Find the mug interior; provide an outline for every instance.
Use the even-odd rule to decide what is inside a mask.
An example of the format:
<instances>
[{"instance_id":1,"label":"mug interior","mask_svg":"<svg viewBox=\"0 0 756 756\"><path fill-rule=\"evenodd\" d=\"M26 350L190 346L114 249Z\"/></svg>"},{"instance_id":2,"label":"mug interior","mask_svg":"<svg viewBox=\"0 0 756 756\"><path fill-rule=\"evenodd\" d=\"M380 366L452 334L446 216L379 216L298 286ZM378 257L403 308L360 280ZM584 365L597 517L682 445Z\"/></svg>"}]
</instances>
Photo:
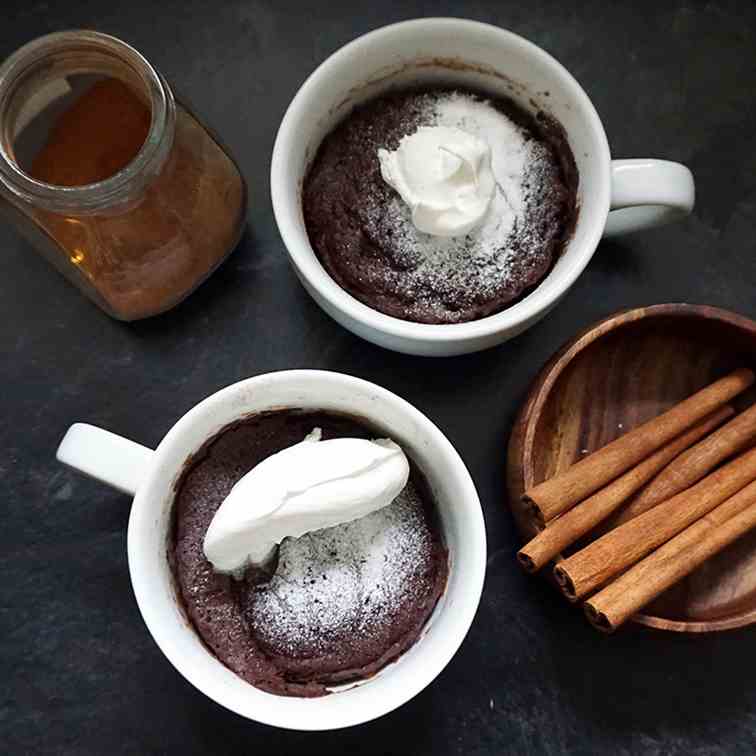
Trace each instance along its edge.
<instances>
[{"instance_id":1,"label":"mug interior","mask_svg":"<svg viewBox=\"0 0 756 756\"><path fill-rule=\"evenodd\" d=\"M609 151L603 128L592 104L573 77L547 53L521 37L489 25L457 19L424 19L382 28L352 42L327 59L303 85L285 117L274 151L272 190L277 220L298 274L311 293L324 295L328 301L320 302L333 315L334 302L359 320L369 319L373 326L408 336L422 333L426 338L453 339L507 328L523 330L557 300L587 264L600 238L609 208ZM405 86L431 84L466 87L496 96L509 97L531 114L543 110L563 125L579 171L578 202L580 210L574 234L552 271L526 298L497 314L468 323L445 325L409 323L372 310L341 289L322 268L310 246L303 217L301 197L304 178L323 138L356 106L387 91Z\"/></svg>"},{"instance_id":2,"label":"mug interior","mask_svg":"<svg viewBox=\"0 0 756 756\"><path fill-rule=\"evenodd\" d=\"M165 437L155 453L155 463L134 500L128 532L129 565L136 597L147 626L166 656L189 681L216 701L242 715L261 722L294 729L332 729L367 721L396 708L426 686L445 666L466 634L479 600L485 566L485 534L477 494L464 464L440 431L410 405L389 392L364 381L339 374L316 371L287 371L253 378L231 386L206 399L184 416ZM449 555L449 577L445 592L417 642L397 660L369 679L339 688L338 692L321 698L309 699L277 696L255 688L222 664L204 645L183 612L167 557L175 486L187 460L208 439L234 420L260 411L286 408L321 409L354 415L397 441L410 455L427 478L435 499Z\"/></svg>"}]
</instances>

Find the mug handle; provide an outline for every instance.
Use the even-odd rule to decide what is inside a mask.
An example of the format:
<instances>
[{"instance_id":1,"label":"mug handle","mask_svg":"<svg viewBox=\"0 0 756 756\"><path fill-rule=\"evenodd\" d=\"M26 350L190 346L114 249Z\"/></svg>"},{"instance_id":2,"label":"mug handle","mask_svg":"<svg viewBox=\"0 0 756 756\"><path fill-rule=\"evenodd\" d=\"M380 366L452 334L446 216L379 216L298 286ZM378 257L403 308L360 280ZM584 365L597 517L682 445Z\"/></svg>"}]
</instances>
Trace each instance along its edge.
<instances>
[{"instance_id":1,"label":"mug handle","mask_svg":"<svg viewBox=\"0 0 756 756\"><path fill-rule=\"evenodd\" d=\"M662 225L690 214L694 206L695 194L694 180L691 171L684 165L670 161L654 159L622 159L611 161L611 208L604 231L604 237L611 237L630 232Z\"/></svg>"},{"instance_id":2,"label":"mug handle","mask_svg":"<svg viewBox=\"0 0 756 756\"><path fill-rule=\"evenodd\" d=\"M154 451L137 443L95 426L83 423L75 423L68 429L57 450L56 455L57 460L70 467L130 495L134 495L150 466Z\"/></svg>"}]
</instances>

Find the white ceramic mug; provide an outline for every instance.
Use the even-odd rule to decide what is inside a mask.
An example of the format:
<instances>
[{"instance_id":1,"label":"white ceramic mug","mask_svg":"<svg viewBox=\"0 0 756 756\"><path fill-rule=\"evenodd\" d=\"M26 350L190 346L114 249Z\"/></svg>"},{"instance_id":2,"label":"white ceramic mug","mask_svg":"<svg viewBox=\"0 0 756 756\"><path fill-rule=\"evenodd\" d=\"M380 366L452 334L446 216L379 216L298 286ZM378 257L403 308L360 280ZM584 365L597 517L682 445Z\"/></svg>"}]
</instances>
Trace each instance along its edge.
<instances>
[{"instance_id":1,"label":"white ceramic mug","mask_svg":"<svg viewBox=\"0 0 756 756\"><path fill-rule=\"evenodd\" d=\"M589 98L568 71L550 55L532 43L501 28L462 19L432 18L397 23L364 35L334 53L311 74L294 97L282 121L275 144L271 170L271 198L278 227L298 278L320 306L343 326L371 342L400 352L437 356L459 354L483 349L508 340L531 326L557 304L589 262L602 236L619 234L653 226L690 213L695 200L692 173L682 164L652 159L612 160L603 126ZM579 216L574 235L549 275L525 298L499 313L469 323L436 325L411 322L388 316L364 305L336 284L321 266L309 243L301 207L301 192L304 175L324 136L356 105L397 86L435 83L465 86L512 98L530 112L545 110L564 126L579 170Z\"/></svg>"},{"instance_id":2,"label":"white ceramic mug","mask_svg":"<svg viewBox=\"0 0 756 756\"><path fill-rule=\"evenodd\" d=\"M442 671L465 637L479 603L486 565L486 539L482 513L475 487L461 458L440 430L418 410L395 394L361 379L326 371L294 370L262 375L233 384L200 402L173 426L155 451L91 425L74 424L61 442L57 455L59 461L134 496L128 527L128 562L134 592L145 623L164 655L189 682L220 704L248 718L279 727L303 730L325 730L360 724L387 713L416 695ZM186 619L177 596L167 556L174 487L189 457L220 429L247 415L278 408L328 409L360 418L395 440L408 452L427 478L436 500L450 561L447 587L419 640L396 661L371 678L327 696L308 699L276 696L255 688L223 665L204 645Z\"/></svg>"}]
</instances>

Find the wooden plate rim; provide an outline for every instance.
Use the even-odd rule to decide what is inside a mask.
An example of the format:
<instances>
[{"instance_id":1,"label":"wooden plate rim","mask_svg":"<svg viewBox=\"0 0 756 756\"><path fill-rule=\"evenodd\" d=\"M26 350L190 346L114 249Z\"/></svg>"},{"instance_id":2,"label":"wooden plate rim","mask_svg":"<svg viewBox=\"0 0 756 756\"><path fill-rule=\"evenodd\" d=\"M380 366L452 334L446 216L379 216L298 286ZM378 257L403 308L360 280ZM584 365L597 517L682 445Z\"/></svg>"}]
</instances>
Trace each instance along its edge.
<instances>
[{"instance_id":1,"label":"wooden plate rim","mask_svg":"<svg viewBox=\"0 0 756 756\"><path fill-rule=\"evenodd\" d=\"M756 322L744 316L717 307L684 303L669 303L619 311L587 327L558 351L546 364L539 373L531 387L516 420L508 451L508 487L510 497L519 497L518 488L525 490L534 484L532 470L527 469L524 460L532 457L536 428L533 419L539 417L553 387L563 371L578 354L600 338L630 323L661 316L702 318L727 324L746 331L756 336ZM756 623L756 608L718 620L704 621L679 621L640 613L631 618L634 623L661 630L684 633L707 633L734 629Z\"/></svg>"}]
</instances>

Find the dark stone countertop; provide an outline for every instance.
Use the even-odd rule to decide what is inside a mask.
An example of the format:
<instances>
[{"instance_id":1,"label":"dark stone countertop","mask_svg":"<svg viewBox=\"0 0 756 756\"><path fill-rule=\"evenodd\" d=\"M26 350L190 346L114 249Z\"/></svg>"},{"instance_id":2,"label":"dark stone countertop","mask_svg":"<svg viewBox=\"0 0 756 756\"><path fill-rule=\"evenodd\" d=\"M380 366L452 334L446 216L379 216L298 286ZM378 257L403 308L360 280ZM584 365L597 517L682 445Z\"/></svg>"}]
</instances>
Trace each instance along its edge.
<instances>
[{"instance_id":1,"label":"dark stone countertop","mask_svg":"<svg viewBox=\"0 0 756 756\"><path fill-rule=\"evenodd\" d=\"M541 365L574 332L617 309L667 301L709 302L756 317L756 5L747 2L561 3L437 2L331 3L261 2L26 2L5 2L0 25L0 58L37 35L66 28L91 27L120 36L136 46L189 97L232 148L250 184L249 231L236 253L198 292L169 315L127 326L103 316L6 227L0 228L2 248L0 347L3 382L0 473L4 494L0 549L0 741L8 754L320 753L411 754L592 753L734 754L756 751L756 657L753 631L696 639L631 632L601 638L546 585L524 576L513 561L517 537L504 500L505 445L518 404ZM71 421L89 421L153 446L183 412L212 391L246 376L292 367L328 368L368 378L404 396L441 425L466 461L481 495L489 537L488 576L480 610L465 644L436 682L403 708L371 724L343 732L311 734L276 731L226 712L192 688L165 660L143 626L129 584L125 548L129 499L55 464L54 448ZM686 162L697 177L698 207L686 222L601 245L590 266L564 301L546 320L512 342L481 354L438 361L396 355L365 343L339 327L308 298L288 266L269 203L269 158L280 116L305 76L330 53L357 35L386 23L423 14L464 15L510 28L548 49L576 75L602 115L615 157L658 156Z\"/></svg>"}]
</instances>

